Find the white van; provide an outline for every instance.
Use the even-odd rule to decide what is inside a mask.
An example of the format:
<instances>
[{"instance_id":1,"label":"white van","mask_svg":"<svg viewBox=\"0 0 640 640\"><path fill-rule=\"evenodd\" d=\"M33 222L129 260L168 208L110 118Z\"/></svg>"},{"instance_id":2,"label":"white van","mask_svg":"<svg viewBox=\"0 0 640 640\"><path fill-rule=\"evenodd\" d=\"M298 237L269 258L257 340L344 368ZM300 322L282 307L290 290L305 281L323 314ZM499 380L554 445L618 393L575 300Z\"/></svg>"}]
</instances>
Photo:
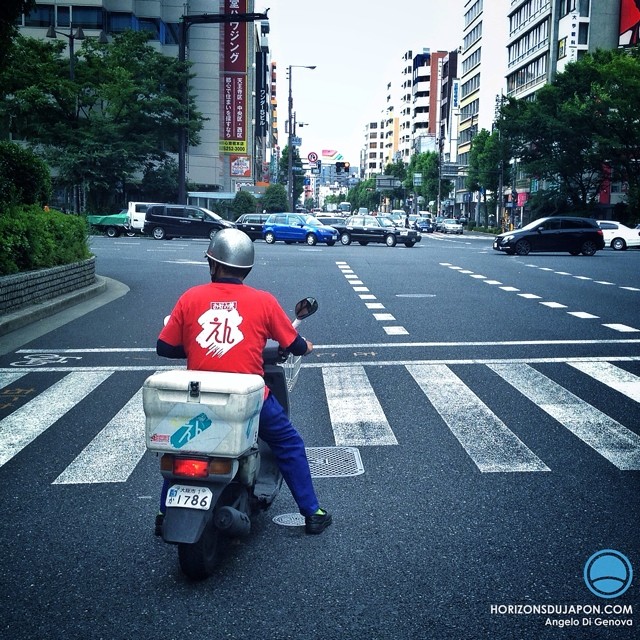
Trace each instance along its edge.
<instances>
[{"instance_id":1,"label":"white van","mask_svg":"<svg viewBox=\"0 0 640 640\"><path fill-rule=\"evenodd\" d=\"M146 211L149 206L153 204L159 204L161 203L138 202L131 202L128 203L128 208L127 212L128 216L128 226L132 229L140 233L142 233L144 225Z\"/></svg>"}]
</instances>

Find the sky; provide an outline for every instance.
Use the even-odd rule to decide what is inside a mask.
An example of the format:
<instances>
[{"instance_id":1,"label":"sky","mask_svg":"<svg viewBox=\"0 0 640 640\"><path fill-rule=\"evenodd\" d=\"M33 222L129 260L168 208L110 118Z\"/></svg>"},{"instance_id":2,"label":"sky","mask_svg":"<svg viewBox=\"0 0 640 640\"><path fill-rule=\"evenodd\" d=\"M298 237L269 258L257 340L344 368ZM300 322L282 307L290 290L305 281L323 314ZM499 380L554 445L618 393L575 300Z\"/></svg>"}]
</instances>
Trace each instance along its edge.
<instances>
[{"instance_id":1,"label":"sky","mask_svg":"<svg viewBox=\"0 0 640 640\"><path fill-rule=\"evenodd\" d=\"M378 119L385 104L384 99L387 83L398 76L393 71L400 68L402 55L409 49L416 53L427 47L431 52L456 50L461 44L464 0L314 0L255 0L255 12L269 11L271 60L277 63L277 90L279 137L281 148L287 144L284 128L288 113L288 92L287 67L291 65L316 66L315 70L296 68L292 69L292 94L297 123L307 123L296 130L302 141L300 155L304 160L311 151L321 158L323 150L339 151L345 160L357 166L366 123Z\"/></svg>"}]
</instances>

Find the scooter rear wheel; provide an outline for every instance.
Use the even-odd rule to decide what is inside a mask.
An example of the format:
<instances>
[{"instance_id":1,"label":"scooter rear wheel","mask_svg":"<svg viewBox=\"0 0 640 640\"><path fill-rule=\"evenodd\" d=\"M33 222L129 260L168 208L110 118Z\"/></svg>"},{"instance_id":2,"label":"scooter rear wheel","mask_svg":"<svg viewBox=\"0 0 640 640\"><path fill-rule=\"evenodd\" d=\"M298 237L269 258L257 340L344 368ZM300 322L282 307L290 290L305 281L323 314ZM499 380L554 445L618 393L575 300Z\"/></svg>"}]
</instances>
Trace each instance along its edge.
<instances>
[{"instance_id":1,"label":"scooter rear wheel","mask_svg":"<svg viewBox=\"0 0 640 640\"><path fill-rule=\"evenodd\" d=\"M212 575L218 563L218 551L220 534L213 522L213 517L206 526L197 542L191 544L183 543L178 544L178 555L180 567L183 573L189 578L193 580L202 580L207 578Z\"/></svg>"}]
</instances>

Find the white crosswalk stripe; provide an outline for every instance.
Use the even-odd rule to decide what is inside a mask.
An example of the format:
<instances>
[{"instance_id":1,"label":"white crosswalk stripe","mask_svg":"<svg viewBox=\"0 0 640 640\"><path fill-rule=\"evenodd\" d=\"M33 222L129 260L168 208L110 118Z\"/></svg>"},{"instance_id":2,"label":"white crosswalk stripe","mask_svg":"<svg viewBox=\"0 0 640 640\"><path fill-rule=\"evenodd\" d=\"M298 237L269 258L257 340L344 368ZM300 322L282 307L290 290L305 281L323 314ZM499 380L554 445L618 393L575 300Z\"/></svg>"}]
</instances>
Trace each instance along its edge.
<instances>
[{"instance_id":1,"label":"white crosswalk stripe","mask_svg":"<svg viewBox=\"0 0 640 640\"><path fill-rule=\"evenodd\" d=\"M527 364L518 363L514 364L491 364L487 365L521 393L568 429L584 442L620 469L625 470L640 470L640 436L568 391Z\"/></svg>"},{"instance_id":2,"label":"white crosswalk stripe","mask_svg":"<svg viewBox=\"0 0 640 640\"><path fill-rule=\"evenodd\" d=\"M54 484L78 484L116 482L126 482L145 452L145 419L142 400L142 389L140 389L121 410L54 482Z\"/></svg>"},{"instance_id":3,"label":"white crosswalk stripe","mask_svg":"<svg viewBox=\"0 0 640 640\"><path fill-rule=\"evenodd\" d=\"M453 370L450 364L404 362L393 366L398 372L404 368L415 381L444 424L452 433L481 473L553 471L492 410ZM478 363L467 361L459 366L489 368L537 407L534 411L545 412L621 471L640 470L640 435L605 414L525 362L493 361ZM336 446L398 446L398 441L379 398L363 364L341 365L320 365L333 436ZM145 453L144 418L140 388L113 418L60 474L52 484L122 483L127 481ZM88 370L67 372L63 378L0 421L0 468L59 420L113 374L116 370ZM603 385L603 389L624 395L626 402L640 403L640 378L610 362L594 359L567 359L565 364ZM11 385L28 375L29 371L0 371L0 387L8 398L13 391ZM416 428L431 428L422 413L415 421Z\"/></svg>"},{"instance_id":4,"label":"white crosswalk stripe","mask_svg":"<svg viewBox=\"0 0 640 640\"><path fill-rule=\"evenodd\" d=\"M323 367L322 371L325 389L336 445L341 446L386 445L396 445L397 441L365 372L364 367L358 365L343 367Z\"/></svg>"},{"instance_id":5,"label":"white crosswalk stripe","mask_svg":"<svg viewBox=\"0 0 640 640\"><path fill-rule=\"evenodd\" d=\"M0 466L2 466L45 431L99 385L111 375L111 371L88 372L70 373L28 403L0 421Z\"/></svg>"},{"instance_id":6,"label":"white crosswalk stripe","mask_svg":"<svg viewBox=\"0 0 640 640\"><path fill-rule=\"evenodd\" d=\"M407 368L465 450L482 472L504 472L549 471L548 467L531 451L524 444L478 397L472 390L445 365L407 365Z\"/></svg>"}]
</instances>

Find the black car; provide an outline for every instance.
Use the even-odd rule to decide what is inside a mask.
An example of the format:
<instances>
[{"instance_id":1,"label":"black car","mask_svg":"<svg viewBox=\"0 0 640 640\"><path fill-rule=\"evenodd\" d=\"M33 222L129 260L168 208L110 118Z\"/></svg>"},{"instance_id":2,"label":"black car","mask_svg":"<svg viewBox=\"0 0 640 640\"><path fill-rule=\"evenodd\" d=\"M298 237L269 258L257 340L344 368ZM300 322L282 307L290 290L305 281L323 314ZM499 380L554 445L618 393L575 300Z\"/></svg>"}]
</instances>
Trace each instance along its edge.
<instances>
[{"instance_id":1,"label":"black car","mask_svg":"<svg viewBox=\"0 0 640 640\"><path fill-rule=\"evenodd\" d=\"M355 215L346 219L344 228L340 232L340 240L343 245L349 245L352 241L356 241L365 246L371 242L378 243L384 243L391 248L399 242L410 248L421 240L421 235L417 231L396 226L390 218L381 216Z\"/></svg>"},{"instance_id":2,"label":"black car","mask_svg":"<svg viewBox=\"0 0 640 640\"><path fill-rule=\"evenodd\" d=\"M560 216L555 216L535 220L524 227L520 229L500 234L494 240L493 249L510 254L526 255L532 252L568 252L572 255L577 255L581 253L586 256L592 256L599 250L603 249L605 244L602 230L595 220L587 218Z\"/></svg>"},{"instance_id":3,"label":"black car","mask_svg":"<svg viewBox=\"0 0 640 640\"><path fill-rule=\"evenodd\" d=\"M241 230L249 236L251 240L262 239L263 235L262 232L264 223L268 217L269 214L242 214L236 221L237 228Z\"/></svg>"},{"instance_id":4,"label":"black car","mask_svg":"<svg viewBox=\"0 0 640 640\"><path fill-rule=\"evenodd\" d=\"M222 218L217 214L201 207L188 205L166 204L152 204L146 210L143 233L149 235L158 240L169 239L175 237L213 238L221 230L227 228L235 228L235 224Z\"/></svg>"}]
</instances>

